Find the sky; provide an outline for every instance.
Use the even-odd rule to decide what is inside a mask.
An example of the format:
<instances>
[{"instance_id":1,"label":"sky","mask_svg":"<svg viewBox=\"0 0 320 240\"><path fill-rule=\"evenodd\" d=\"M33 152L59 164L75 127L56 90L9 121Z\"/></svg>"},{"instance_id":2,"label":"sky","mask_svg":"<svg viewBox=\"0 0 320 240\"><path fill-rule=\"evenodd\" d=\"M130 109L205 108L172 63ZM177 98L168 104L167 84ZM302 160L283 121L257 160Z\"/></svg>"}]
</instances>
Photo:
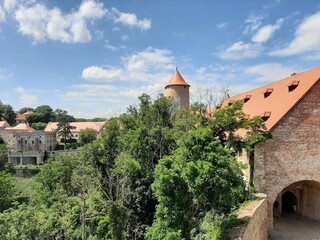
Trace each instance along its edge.
<instances>
[{"instance_id":1,"label":"sky","mask_svg":"<svg viewBox=\"0 0 320 240\"><path fill-rule=\"evenodd\" d=\"M219 1L201 0L73 0L0 0L0 100L18 110L23 107L35 107L46 104L54 108L64 109L76 117L90 118L97 117L112 117L124 112L129 105L137 104L137 97L145 92L154 98L160 93L164 93L164 89L177 67L184 78L191 86L191 98L197 101L197 95L207 89L214 91L227 87L231 96L286 77L295 72L305 71L319 66L320 54L320 2L316 0L303 1L299 0L244 0L240 1L230 0Z\"/></svg>"}]
</instances>

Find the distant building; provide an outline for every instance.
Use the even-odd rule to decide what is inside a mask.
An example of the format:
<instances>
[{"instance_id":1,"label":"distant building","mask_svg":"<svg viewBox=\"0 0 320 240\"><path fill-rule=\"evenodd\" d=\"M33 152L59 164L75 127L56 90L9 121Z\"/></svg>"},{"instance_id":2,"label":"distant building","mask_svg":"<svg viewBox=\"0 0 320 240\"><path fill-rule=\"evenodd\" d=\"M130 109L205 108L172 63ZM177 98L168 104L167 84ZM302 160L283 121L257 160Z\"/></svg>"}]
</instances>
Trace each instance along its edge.
<instances>
[{"instance_id":1,"label":"distant building","mask_svg":"<svg viewBox=\"0 0 320 240\"><path fill-rule=\"evenodd\" d=\"M11 127L10 126L7 121L0 121L0 129L3 129L7 127Z\"/></svg>"},{"instance_id":2,"label":"distant building","mask_svg":"<svg viewBox=\"0 0 320 240\"><path fill-rule=\"evenodd\" d=\"M8 158L9 162L16 164L39 164L43 163L44 156L46 151L53 151L55 148L57 143L56 140L56 136L55 132L50 132L38 131L32 128L25 123L21 123L14 127L7 127L3 129L0 129L0 135L7 144L9 149Z\"/></svg>"},{"instance_id":3,"label":"distant building","mask_svg":"<svg viewBox=\"0 0 320 240\"><path fill-rule=\"evenodd\" d=\"M189 109L190 100L189 90L190 86L183 78L179 72L177 68L176 70L170 81L166 87L165 88L166 92L165 93L166 97L170 98L173 102L174 105L177 110L182 109L180 110L185 110Z\"/></svg>"},{"instance_id":4,"label":"distant building","mask_svg":"<svg viewBox=\"0 0 320 240\"><path fill-rule=\"evenodd\" d=\"M72 139L73 138L77 140L79 136L81 130L90 129L92 129L98 132L100 132L105 124L106 124L106 121L102 121L104 122L70 122L70 126L76 127L75 128L71 130L72 135ZM58 132L58 122L49 122L44 130L46 133L52 132L56 133L56 137L58 142L61 142L61 136L58 136L57 130Z\"/></svg>"},{"instance_id":5,"label":"distant building","mask_svg":"<svg viewBox=\"0 0 320 240\"><path fill-rule=\"evenodd\" d=\"M16 124L25 123L27 123L26 116L31 115L29 114L33 114L33 112L29 111L26 112L22 114L18 112L16 112L16 116L15 120Z\"/></svg>"}]
</instances>

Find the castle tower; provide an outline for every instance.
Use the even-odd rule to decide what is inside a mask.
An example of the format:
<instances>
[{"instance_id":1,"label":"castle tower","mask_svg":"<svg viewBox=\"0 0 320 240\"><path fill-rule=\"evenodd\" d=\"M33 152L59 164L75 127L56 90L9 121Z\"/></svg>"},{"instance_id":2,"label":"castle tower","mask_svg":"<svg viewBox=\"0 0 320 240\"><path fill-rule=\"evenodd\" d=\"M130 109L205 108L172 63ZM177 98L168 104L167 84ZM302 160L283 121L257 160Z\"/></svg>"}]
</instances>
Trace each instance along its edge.
<instances>
[{"instance_id":1,"label":"castle tower","mask_svg":"<svg viewBox=\"0 0 320 240\"><path fill-rule=\"evenodd\" d=\"M183 78L179 72L177 68L169 83L165 88L166 92L165 93L166 97L173 99L177 107L177 109L186 110L190 109L189 108L189 90L190 86Z\"/></svg>"}]
</instances>

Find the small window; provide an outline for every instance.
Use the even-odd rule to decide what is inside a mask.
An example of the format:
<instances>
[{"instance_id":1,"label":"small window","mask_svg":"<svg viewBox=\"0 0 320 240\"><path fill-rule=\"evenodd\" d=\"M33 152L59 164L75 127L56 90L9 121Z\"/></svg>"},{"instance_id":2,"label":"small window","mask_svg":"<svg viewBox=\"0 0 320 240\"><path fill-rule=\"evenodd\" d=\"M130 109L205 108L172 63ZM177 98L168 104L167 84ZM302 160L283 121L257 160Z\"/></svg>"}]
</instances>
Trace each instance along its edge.
<instances>
[{"instance_id":1,"label":"small window","mask_svg":"<svg viewBox=\"0 0 320 240\"><path fill-rule=\"evenodd\" d=\"M246 95L246 96L243 101L244 101L244 103L248 102L250 100L251 96L252 95Z\"/></svg>"},{"instance_id":2,"label":"small window","mask_svg":"<svg viewBox=\"0 0 320 240\"><path fill-rule=\"evenodd\" d=\"M228 106L231 106L234 102L234 100L230 100L228 103Z\"/></svg>"},{"instance_id":3,"label":"small window","mask_svg":"<svg viewBox=\"0 0 320 240\"><path fill-rule=\"evenodd\" d=\"M40 139L39 143L41 144L42 143Z\"/></svg>"},{"instance_id":4,"label":"small window","mask_svg":"<svg viewBox=\"0 0 320 240\"><path fill-rule=\"evenodd\" d=\"M265 121L267 121L271 115L271 112L264 112L261 116L261 118Z\"/></svg>"},{"instance_id":5,"label":"small window","mask_svg":"<svg viewBox=\"0 0 320 240\"><path fill-rule=\"evenodd\" d=\"M32 144L34 144L34 140L32 140Z\"/></svg>"},{"instance_id":6,"label":"small window","mask_svg":"<svg viewBox=\"0 0 320 240\"><path fill-rule=\"evenodd\" d=\"M296 89L299 84L299 81L293 81L288 87L288 91L291 92Z\"/></svg>"},{"instance_id":7,"label":"small window","mask_svg":"<svg viewBox=\"0 0 320 240\"><path fill-rule=\"evenodd\" d=\"M272 88L268 88L264 94L264 98L266 98L270 96L273 91L273 89Z\"/></svg>"}]
</instances>

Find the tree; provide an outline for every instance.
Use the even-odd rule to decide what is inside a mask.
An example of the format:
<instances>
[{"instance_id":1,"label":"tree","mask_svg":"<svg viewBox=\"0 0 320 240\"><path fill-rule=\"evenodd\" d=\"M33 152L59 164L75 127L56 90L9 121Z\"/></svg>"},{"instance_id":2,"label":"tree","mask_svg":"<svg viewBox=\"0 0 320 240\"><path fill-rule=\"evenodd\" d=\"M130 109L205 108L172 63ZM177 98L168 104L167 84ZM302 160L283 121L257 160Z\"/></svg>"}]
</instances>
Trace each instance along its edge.
<instances>
[{"instance_id":1,"label":"tree","mask_svg":"<svg viewBox=\"0 0 320 240\"><path fill-rule=\"evenodd\" d=\"M54 120L58 122L74 122L75 120L74 116L68 115L68 111L59 109L56 109L54 112Z\"/></svg>"},{"instance_id":2,"label":"tree","mask_svg":"<svg viewBox=\"0 0 320 240\"><path fill-rule=\"evenodd\" d=\"M13 179L10 174L0 171L0 212L2 212L7 209L11 206L13 201L15 190L14 191Z\"/></svg>"},{"instance_id":3,"label":"tree","mask_svg":"<svg viewBox=\"0 0 320 240\"><path fill-rule=\"evenodd\" d=\"M26 118L29 124L41 122L42 123L47 123L51 121L54 121L54 115L53 111L51 107L47 105L40 105L42 106L38 106L35 110L34 113L30 114L31 115L26 116Z\"/></svg>"},{"instance_id":4,"label":"tree","mask_svg":"<svg viewBox=\"0 0 320 240\"><path fill-rule=\"evenodd\" d=\"M146 239L191 239L193 233L199 231L201 221L206 214L211 211L218 215L227 215L243 201L246 196L245 185L242 176L241 167L234 157L236 150L267 139L263 131L264 127L263 122L257 118L249 120L244 117L244 113L241 111L242 103L237 102L230 106L213 113L212 118L200 115L196 112L192 112L179 116L183 119L176 120L176 131L180 136L178 140L179 147L170 155L163 157L155 168L155 178L152 188L158 201L155 221L149 229L146 235ZM247 130L248 137L244 138L237 135L239 129Z\"/></svg>"},{"instance_id":5,"label":"tree","mask_svg":"<svg viewBox=\"0 0 320 240\"><path fill-rule=\"evenodd\" d=\"M8 104L2 104L1 100L0 103L0 119L3 120L7 121L10 125L13 125L15 122L16 114L13 110L12 106Z\"/></svg>"},{"instance_id":6,"label":"tree","mask_svg":"<svg viewBox=\"0 0 320 240\"><path fill-rule=\"evenodd\" d=\"M19 112L21 114L23 114L27 112L33 112L36 110L34 108L28 107L24 107L20 109Z\"/></svg>"},{"instance_id":7,"label":"tree","mask_svg":"<svg viewBox=\"0 0 320 240\"><path fill-rule=\"evenodd\" d=\"M57 127L58 136L60 136L63 143L64 141L65 145L72 137L73 136L71 132L71 130L75 129L77 127L71 126L69 122L66 122L62 121L57 124L58 128Z\"/></svg>"},{"instance_id":8,"label":"tree","mask_svg":"<svg viewBox=\"0 0 320 240\"><path fill-rule=\"evenodd\" d=\"M78 141L79 145L82 146L86 144L90 143L97 139L98 132L96 130L89 128L87 128L83 130L80 130Z\"/></svg>"}]
</instances>

